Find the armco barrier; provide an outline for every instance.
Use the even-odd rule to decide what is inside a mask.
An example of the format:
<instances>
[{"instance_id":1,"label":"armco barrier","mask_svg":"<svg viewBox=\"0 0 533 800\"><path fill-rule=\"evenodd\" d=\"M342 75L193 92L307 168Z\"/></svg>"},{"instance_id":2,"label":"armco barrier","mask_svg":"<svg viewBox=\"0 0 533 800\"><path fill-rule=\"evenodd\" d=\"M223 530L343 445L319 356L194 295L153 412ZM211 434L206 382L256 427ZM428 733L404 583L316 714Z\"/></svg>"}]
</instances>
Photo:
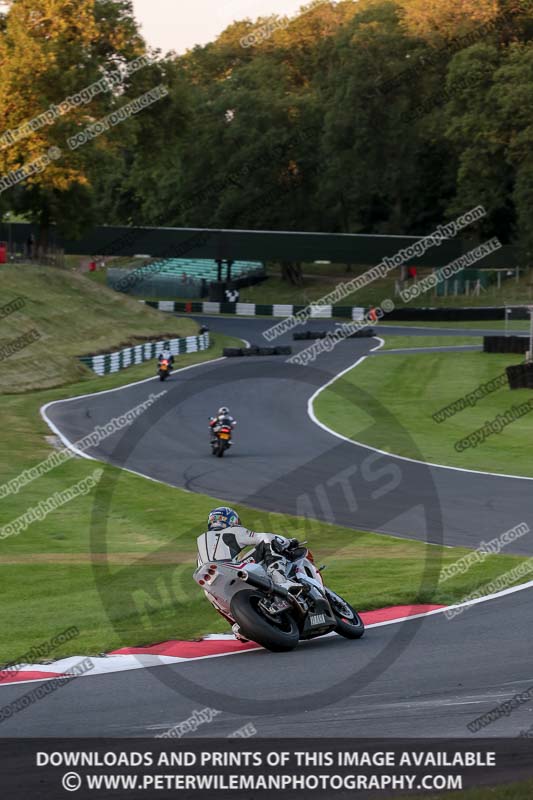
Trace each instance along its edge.
<instances>
[{"instance_id":1,"label":"armco barrier","mask_svg":"<svg viewBox=\"0 0 533 800\"><path fill-rule=\"evenodd\" d=\"M162 300L160 301L145 301L147 305L162 311L177 313L212 314L230 314L238 316L265 316L288 318L309 307L304 305L277 304L229 303L222 302L200 301L181 302L177 301ZM505 319L505 307L428 308L412 307L396 307L384 317L382 324L397 321L476 321ZM323 319L331 317L361 321L368 309L362 307L342 306L320 306L316 305L310 317ZM512 320L529 319L527 307L512 307Z\"/></svg>"},{"instance_id":2,"label":"armco barrier","mask_svg":"<svg viewBox=\"0 0 533 800\"><path fill-rule=\"evenodd\" d=\"M258 347L253 345L246 348L240 348L228 347L223 349L223 355L227 357L258 356L290 355L293 349L289 346L263 347Z\"/></svg>"},{"instance_id":3,"label":"armco barrier","mask_svg":"<svg viewBox=\"0 0 533 800\"><path fill-rule=\"evenodd\" d=\"M309 307L305 305L275 304L259 304L239 302L235 303L207 301L194 301L186 302L162 300L158 301L145 301L146 304L158 310L173 313L214 314L230 314L238 316L267 316L287 318ZM364 317L365 309L360 307L317 306L312 309L311 318L329 319L335 316L359 321Z\"/></svg>"},{"instance_id":4,"label":"armco barrier","mask_svg":"<svg viewBox=\"0 0 533 800\"><path fill-rule=\"evenodd\" d=\"M80 361L99 375L117 372L130 366L139 364L157 357L162 351L166 344L172 355L177 356L182 354L206 350L209 346L209 332L202 335L162 340L155 342L149 342L123 349L119 351L104 354L81 356Z\"/></svg>"},{"instance_id":5,"label":"armco barrier","mask_svg":"<svg viewBox=\"0 0 533 800\"><path fill-rule=\"evenodd\" d=\"M489 353L508 353L525 354L529 349L529 337L525 336L485 336L483 342L483 351Z\"/></svg>"}]
</instances>

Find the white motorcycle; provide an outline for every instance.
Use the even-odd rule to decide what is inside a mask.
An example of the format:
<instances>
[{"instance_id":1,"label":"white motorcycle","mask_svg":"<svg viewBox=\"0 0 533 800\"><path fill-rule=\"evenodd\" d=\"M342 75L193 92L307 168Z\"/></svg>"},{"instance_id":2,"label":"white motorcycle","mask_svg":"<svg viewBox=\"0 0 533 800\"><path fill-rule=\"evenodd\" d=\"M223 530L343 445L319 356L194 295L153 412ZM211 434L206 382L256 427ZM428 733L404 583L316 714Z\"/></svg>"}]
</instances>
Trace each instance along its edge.
<instances>
[{"instance_id":1,"label":"white motorcycle","mask_svg":"<svg viewBox=\"0 0 533 800\"><path fill-rule=\"evenodd\" d=\"M215 609L231 623L239 626L240 636L257 643L269 650L277 652L293 650L300 640L311 639L333 632L350 639L360 639L364 633L364 622L348 602L325 586L321 576L323 566L317 569L310 553L303 543L289 554L274 554L269 546L262 543L244 557L206 563L196 569L193 578L203 589ZM282 574L290 581L288 588L277 583L269 576L273 569Z\"/></svg>"}]
</instances>

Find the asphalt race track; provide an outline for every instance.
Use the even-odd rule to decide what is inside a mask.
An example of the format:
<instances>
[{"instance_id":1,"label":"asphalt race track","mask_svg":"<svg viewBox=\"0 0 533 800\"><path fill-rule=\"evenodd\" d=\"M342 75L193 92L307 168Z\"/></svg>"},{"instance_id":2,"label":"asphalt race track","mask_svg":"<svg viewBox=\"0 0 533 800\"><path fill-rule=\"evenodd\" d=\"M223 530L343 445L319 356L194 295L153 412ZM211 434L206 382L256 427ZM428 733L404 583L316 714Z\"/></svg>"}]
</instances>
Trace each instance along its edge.
<instances>
[{"instance_id":1,"label":"asphalt race track","mask_svg":"<svg viewBox=\"0 0 533 800\"><path fill-rule=\"evenodd\" d=\"M532 481L446 469L400 459L339 439L313 422L307 412L307 401L318 389L376 346L376 339L347 340L309 367L286 364L284 357L226 359L176 373L169 382L147 381L114 391L53 404L45 413L55 429L72 443L163 389L168 392L130 427L106 440L90 455L150 477L231 502L242 501L254 508L300 514L345 525L450 545L475 546L533 516ZM2 723L3 736L153 736L188 718L194 710L209 706L223 712L197 731L198 736L223 737L252 721L259 736L448 737L471 736L516 736L531 724L531 700L476 734L470 734L467 723L533 684L528 632L533 622L531 587L474 605L449 621L441 612L421 619L373 627L362 640L353 642L334 637L303 644L288 655L261 651L76 680ZM235 447L224 460L211 457L208 446L207 417L222 404L228 405L238 421ZM209 327L259 343L261 331L272 324L271 320L208 319ZM8 703L38 684L2 686L3 702ZM507 548L508 552L533 555L533 542L530 534ZM357 405L357 398L339 382L334 386L348 402ZM445 331L449 335L479 335L479 331ZM312 326L322 330L332 323L315 320ZM412 331L404 327L394 329L403 336ZM385 370L388 359L379 357Z\"/></svg>"}]
</instances>

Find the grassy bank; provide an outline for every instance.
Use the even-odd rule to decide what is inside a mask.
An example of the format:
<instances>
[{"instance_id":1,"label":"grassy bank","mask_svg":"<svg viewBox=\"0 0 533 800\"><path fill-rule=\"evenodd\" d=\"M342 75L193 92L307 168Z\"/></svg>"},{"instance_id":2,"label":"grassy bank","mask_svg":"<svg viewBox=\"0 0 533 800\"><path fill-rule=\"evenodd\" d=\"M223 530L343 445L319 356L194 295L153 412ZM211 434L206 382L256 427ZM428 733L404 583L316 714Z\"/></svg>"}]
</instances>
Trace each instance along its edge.
<instances>
[{"instance_id":1,"label":"grassy bank","mask_svg":"<svg viewBox=\"0 0 533 800\"><path fill-rule=\"evenodd\" d=\"M323 391L315 402L315 414L328 426L358 441L396 454L452 466L521 475L533 476L533 467L528 446L533 436L533 412L504 427L500 434L493 434L476 447L458 452L453 445L514 406L533 398L531 390L510 391L507 385L491 393L442 422L437 423L432 415L477 388L501 375L507 366L521 362L521 356L476 352L447 353L441 352L371 357L343 377L343 381L357 393L357 404L348 404L331 389ZM391 337L388 342L393 348L397 339ZM411 346L416 346L416 337L411 337ZM369 415L375 424L368 428Z\"/></svg>"},{"instance_id":2,"label":"grassy bank","mask_svg":"<svg viewBox=\"0 0 533 800\"><path fill-rule=\"evenodd\" d=\"M0 319L0 349L20 341L21 348L2 361L0 373L0 392L19 392L32 389L53 387L89 378L92 373L77 360L77 356L104 350L116 349L162 335L187 336L198 331L194 321L163 314L133 299L93 283L84 276L54 267L40 267L32 265L5 265L0 270L0 303L2 307L18 298L24 303L18 310ZM25 346L23 337L31 331L36 331L33 341Z\"/></svg>"}]
</instances>

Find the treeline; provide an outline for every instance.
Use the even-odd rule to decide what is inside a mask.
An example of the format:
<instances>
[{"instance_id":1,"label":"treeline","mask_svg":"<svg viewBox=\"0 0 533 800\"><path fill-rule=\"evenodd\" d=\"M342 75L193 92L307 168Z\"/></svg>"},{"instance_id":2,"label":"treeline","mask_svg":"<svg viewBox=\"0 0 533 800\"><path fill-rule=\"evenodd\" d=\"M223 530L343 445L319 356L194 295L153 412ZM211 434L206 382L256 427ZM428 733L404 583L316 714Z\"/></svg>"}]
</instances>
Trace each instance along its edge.
<instances>
[{"instance_id":1,"label":"treeline","mask_svg":"<svg viewBox=\"0 0 533 800\"><path fill-rule=\"evenodd\" d=\"M443 221L481 204L489 212L472 236L497 235L504 242L519 242L526 258L533 248L533 0L346 0L336 3L316 0L291 19L246 20L232 24L216 41L180 56L168 54L130 74L123 68L123 82L64 112L50 124L0 151L1 176L28 163L52 146L60 148L63 156L0 195L1 211L23 213L45 225L54 220L70 232L92 223L244 228L403 234L424 234ZM0 27L0 88L4 101L0 112L0 134L12 130L147 52L127 0L14 0ZM169 93L126 119L109 125L117 109L163 85ZM77 135L88 142L72 152L65 143ZM105 117L109 127L100 133L97 124Z\"/></svg>"}]
</instances>

